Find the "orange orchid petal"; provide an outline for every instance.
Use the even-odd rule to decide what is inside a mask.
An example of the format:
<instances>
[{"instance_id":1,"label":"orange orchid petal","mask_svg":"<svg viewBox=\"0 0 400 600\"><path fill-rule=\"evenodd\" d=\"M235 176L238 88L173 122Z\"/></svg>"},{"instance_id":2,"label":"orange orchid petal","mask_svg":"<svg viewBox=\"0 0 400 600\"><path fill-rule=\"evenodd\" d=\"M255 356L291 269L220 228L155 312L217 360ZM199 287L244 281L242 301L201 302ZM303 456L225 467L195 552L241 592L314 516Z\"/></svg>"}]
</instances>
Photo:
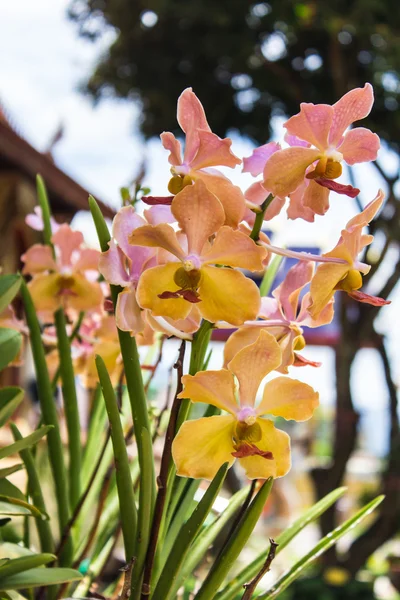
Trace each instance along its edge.
<instances>
[{"instance_id":1,"label":"orange orchid petal","mask_svg":"<svg viewBox=\"0 0 400 600\"><path fill-rule=\"evenodd\" d=\"M197 151L199 143L198 129L210 131L204 109L200 101L194 93L191 88L187 88L182 93L178 99L177 108L177 119L180 126L186 135L184 158L185 163L190 163Z\"/></svg>"},{"instance_id":2,"label":"orange orchid petal","mask_svg":"<svg viewBox=\"0 0 400 600\"><path fill-rule=\"evenodd\" d=\"M328 148L328 137L333 117L333 109L331 106L324 104L301 103L301 108L300 112L289 119L284 125L290 135L294 135L301 139L308 142L322 150Z\"/></svg>"},{"instance_id":3,"label":"orange orchid petal","mask_svg":"<svg viewBox=\"0 0 400 600\"><path fill-rule=\"evenodd\" d=\"M272 453L273 459L267 459L260 456L253 456L246 458L240 458L239 462L246 472L246 476L250 479L266 479L270 477L276 478L284 476L290 470L291 464L290 441L288 434L275 428L274 424L269 420L258 418L257 423L261 426L262 438L256 445L262 451Z\"/></svg>"},{"instance_id":4,"label":"orange orchid petal","mask_svg":"<svg viewBox=\"0 0 400 600\"><path fill-rule=\"evenodd\" d=\"M209 191L203 181L200 180L191 185L184 187L182 191L175 196L171 206L171 210L177 221L179 226L186 235L188 240L188 254L193 253L200 255L205 244L210 236L217 232L223 225L225 218L224 211L222 205L214 194Z\"/></svg>"},{"instance_id":5,"label":"orange orchid petal","mask_svg":"<svg viewBox=\"0 0 400 600\"><path fill-rule=\"evenodd\" d=\"M183 390L179 395L180 398L188 398L195 403L203 403L210 404L225 411L235 415L239 407L235 397L235 386L234 379L231 372L225 369L215 371L202 371L193 376L185 374L182 378Z\"/></svg>"},{"instance_id":6,"label":"orange orchid petal","mask_svg":"<svg viewBox=\"0 0 400 600\"><path fill-rule=\"evenodd\" d=\"M191 169L196 170L216 166L224 166L233 168L241 163L241 160L232 153L231 149L232 141L228 138L222 139L218 136L210 131L202 130L198 130L197 135L198 133L199 146L196 154L190 163Z\"/></svg>"},{"instance_id":7,"label":"orange orchid petal","mask_svg":"<svg viewBox=\"0 0 400 600\"><path fill-rule=\"evenodd\" d=\"M371 221L377 213L382 205L384 198L384 192L381 190L379 190L376 197L371 202L367 204L363 211L359 213L348 222L345 228L350 231L353 227L357 227L361 225L365 226Z\"/></svg>"},{"instance_id":8,"label":"orange orchid petal","mask_svg":"<svg viewBox=\"0 0 400 600\"><path fill-rule=\"evenodd\" d=\"M260 327L249 327L245 326L235 331L228 339L225 344L224 349L224 366L225 368L228 364L240 350L244 347L254 343L258 339L260 332Z\"/></svg>"},{"instance_id":9,"label":"orange orchid petal","mask_svg":"<svg viewBox=\"0 0 400 600\"><path fill-rule=\"evenodd\" d=\"M310 182L304 192L303 200L302 202L304 207L311 209L314 214L323 215L326 213L329 208L329 189L325 187L320 185L314 180L310 180Z\"/></svg>"},{"instance_id":10,"label":"orange orchid petal","mask_svg":"<svg viewBox=\"0 0 400 600\"><path fill-rule=\"evenodd\" d=\"M281 364L282 354L278 344L274 337L269 333L262 330L254 343L241 349L228 364L228 368L237 378L239 382L239 388L240 402L241 406L254 406L257 392L260 385L264 377L269 373L277 368Z\"/></svg>"},{"instance_id":11,"label":"orange orchid petal","mask_svg":"<svg viewBox=\"0 0 400 600\"><path fill-rule=\"evenodd\" d=\"M357 88L350 91L337 101L332 107L334 112L331 131L330 130L329 143L332 145L337 145L346 129L354 122L364 118L369 114L373 104L374 98L373 87L367 82L363 88Z\"/></svg>"},{"instance_id":12,"label":"orange orchid petal","mask_svg":"<svg viewBox=\"0 0 400 600\"><path fill-rule=\"evenodd\" d=\"M181 267L180 263L170 263L168 264L154 267L147 270L142 274L139 281L136 295L139 305L152 311L155 316L160 316L169 317L173 319L185 319L193 306L182 298L164 299L159 298L158 295L166 291L176 291L180 288L174 281L174 277L177 270Z\"/></svg>"},{"instance_id":13,"label":"orange orchid petal","mask_svg":"<svg viewBox=\"0 0 400 600\"><path fill-rule=\"evenodd\" d=\"M241 231L231 229L230 227L224 226L219 230L211 247L206 253L203 253L203 264L219 264L227 266L244 268L253 271L261 271L264 269L263 262L267 254L266 250L258 245L245 233Z\"/></svg>"},{"instance_id":14,"label":"orange orchid petal","mask_svg":"<svg viewBox=\"0 0 400 600\"><path fill-rule=\"evenodd\" d=\"M190 173L191 177L196 181L201 179L206 185L209 191L215 195L221 203L224 209L225 215L225 219L224 224L233 228L237 228L239 224L243 219L245 213L246 205L244 196L240 188L232 184L232 182L218 171L209 169L211 170L197 170Z\"/></svg>"},{"instance_id":15,"label":"orange orchid petal","mask_svg":"<svg viewBox=\"0 0 400 600\"><path fill-rule=\"evenodd\" d=\"M244 321L255 319L257 315L260 305L260 298L259 291L255 283L251 280L247 278L240 272L227 268L221 268L205 265L201 270L201 278L199 288L199 292L201 300L198 306L203 317L211 322L222 320L237 326L241 325Z\"/></svg>"},{"instance_id":16,"label":"orange orchid petal","mask_svg":"<svg viewBox=\"0 0 400 600\"><path fill-rule=\"evenodd\" d=\"M28 285L36 308L39 312L55 312L59 307L70 308L79 311L84 311L98 308L102 305L103 299L103 295L101 287L98 283L88 281L83 275L76 273L70 276L64 276L57 273L47 275L37 274Z\"/></svg>"},{"instance_id":17,"label":"orange orchid petal","mask_svg":"<svg viewBox=\"0 0 400 600\"><path fill-rule=\"evenodd\" d=\"M319 394L310 386L297 380L286 377L277 377L265 385L262 400L257 408L258 415L271 414L277 417L282 417L287 420L304 421L310 419L319 404Z\"/></svg>"},{"instance_id":18,"label":"orange orchid petal","mask_svg":"<svg viewBox=\"0 0 400 600\"><path fill-rule=\"evenodd\" d=\"M47 275L45 274L38 274L29 282L28 287L32 297L36 310L40 312L46 311L54 312L62 306L61 299L59 295L60 286L59 288L60 275L57 273Z\"/></svg>"},{"instance_id":19,"label":"orange orchid petal","mask_svg":"<svg viewBox=\"0 0 400 600\"><path fill-rule=\"evenodd\" d=\"M266 189L271 191L274 195L282 197L286 196L295 191L304 179L307 167L321 156L321 152L310 148L298 147L291 147L274 153L267 162L264 169L264 179L263 184Z\"/></svg>"},{"instance_id":20,"label":"orange orchid petal","mask_svg":"<svg viewBox=\"0 0 400 600\"><path fill-rule=\"evenodd\" d=\"M332 251L323 256L342 258L350 262L346 264L324 263L319 265L311 281L310 288L311 305L308 310L312 318L317 318L321 312L327 305L333 297L336 285L345 277L351 268L352 262L352 258L342 243Z\"/></svg>"},{"instance_id":21,"label":"orange orchid petal","mask_svg":"<svg viewBox=\"0 0 400 600\"><path fill-rule=\"evenodd\" d=\"M172 454L179 476L201 479L212 480L221 466L227 462L232 465L236 459L231 455L234 450L232 438L236 419L230 415L209 417L184 422L172 444Z\"/></svg>"},{"instance_id":22,"label":"orange orchid petal","mask_svg":"<svg viewBox=\"0 0 400 600\"><path fill-rule=\"evenodd\" d=\"M67 289L65 296L61 295L61 299L65 307L73 309L77 311L84 311L101 308L104 298L100 284L96 282L89 282L84 276L79 273L74 273L72 276L73 282L69 289Z\"/></svg>"},{"instance_id":23,"label":"orange orchid petal","mask_svg":"<svg viewBox=\"0 0 400 600\"><path fill-rule=\"evenodd\" d=\"M367 162L376 160L380 146L380 139L378 135L365 128L359 127L352 129L345 134L343 141L337 150L343 155L343 158L347 164L352 165L363 162Z\"/></svg>"},{"instance_id":24,"label":"orange orchid petal","mask_svg":"<svg viewBox=\"0 0 400 600\"><path fill-rule=\"evenodd\" d=\"M80 248L84 241L83 234L79 231L72 230L68 224L62 224L52 236L51 240L59 254L59 259L62 266L70 266L73 252Z\"/></svg>"},{"instance_id":25,"label":"orange orchid petal","mask_svg":"<svg viewBox=\"0 0 400 600\"><path fill-rule=\"evenodd\" d=\"M171 132L163 132L160 136L162 144L165 149L170 151L169 158L168 156L168 161L171 165L176 166L180 165L182 161L181 146L180 142L176 138Z\"/></svg>"},{"instance_id":26,"label":"orange orchid petal","mask_svg":"<svg viewBox=\"0 0 400 600\"><path fill-rule=\"evenodd\" d=\"M34 274L49 270L54 272L57 268L50 246L47 246L39 244L35 244L28 249L26 253L20 258L25 264L22 271L23 274Z\"/></svg>"},{"instance_id":27,"label":"orange orchid petal","mask_svg":"<svg viewBox=\"0 0 400 600\"><path fill-rule=\"evenodd\" d=\"M175 256L181 260L184 258L184 254L178 240L174 230L169 224L160 224L156 225L147 225L139 227L132 232L129 237L129 243L134 246L158 247L162 248Z\"/></svg>"}]
</instances>

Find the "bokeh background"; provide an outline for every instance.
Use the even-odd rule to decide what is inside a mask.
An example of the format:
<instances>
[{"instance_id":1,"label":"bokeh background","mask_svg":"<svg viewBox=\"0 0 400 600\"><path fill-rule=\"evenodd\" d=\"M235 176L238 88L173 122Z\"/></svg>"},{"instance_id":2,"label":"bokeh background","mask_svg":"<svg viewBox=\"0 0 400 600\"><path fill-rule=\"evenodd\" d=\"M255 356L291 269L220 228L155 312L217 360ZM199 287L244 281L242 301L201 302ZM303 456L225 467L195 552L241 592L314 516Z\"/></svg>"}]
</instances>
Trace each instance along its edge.
<instances>
[{"instance_id":1,"label":"bokeh background","mask_svg":"<svg viewBox=\"0 0 400 600\"><path fill-rule=\"evenodd\" d=\"M326 534L360 503L382 491L387 495L378 516L326 557L320 570L295 587L288 597L330 600L334 598L396 598L400 587L400 545L396 541L400 527L400 431L397 388L400 375L400 293L397 285L400 272L400 110L400 10L396 0L279 1L219 0L17 0L0 2L0 263L8 270L18 268L18 256L33 239L24 226L24 216L34 205L34 174L43 172L58 218L73 219L74 228L84 228L88 243L97 243L86 209L87 191L100 200L109 219L120 205L120 188L134 186L138 180L155 194L164 195L170 174L166 155L157 136L165 130L179 134L176 118L176 100L184 88L191 86L203 103L213 132L232 137L234 153L247 157L256 145L283 139L285 119L298 111L300 102L333 103L348 90L372 82L376 100L370 116L361 124L379 134L383 144L376 163L354 167L344 173L343 180L362 188L356 200L333 194L329 213L312 225L279 217L267 224L275 243L299 249L327 250L335 244L342 226L383 187L387 200L381 213L369 229L376 237L366 257L372 268L366 280L367 291L390 299L393 304L380 310L340 297L333 325L318 331L318 337L308 336L307 358L323 362L319 369L305 368L294 374L321 391L321 408L312 426L293 428L295 462L292 475L280 484L274 506L266 513L266 531L289 520L303 506L346 482L351 494L323 517L319 527ZM154 384L154 401L165 387L169 368L175 358L175 346L171 341ZM233 181L246 189L252 178L234 171ZM215 341L213 359L217 368L221 361L221 343ZM315 532L305 537L300 553L312 542Z\"/></svg>"}]
</instances>

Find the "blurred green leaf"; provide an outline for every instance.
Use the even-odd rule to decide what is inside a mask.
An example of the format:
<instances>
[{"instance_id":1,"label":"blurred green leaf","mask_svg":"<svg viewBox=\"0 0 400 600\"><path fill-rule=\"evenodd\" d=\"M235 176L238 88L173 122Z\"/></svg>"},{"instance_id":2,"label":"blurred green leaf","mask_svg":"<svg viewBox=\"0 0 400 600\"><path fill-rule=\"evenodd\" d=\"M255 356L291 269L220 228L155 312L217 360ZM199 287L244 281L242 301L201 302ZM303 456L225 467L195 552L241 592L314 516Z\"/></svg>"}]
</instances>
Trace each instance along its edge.
<instances>
[{"instance_id":1,"label":"blurred green leaf","mask_svg":"<svg viewBox=\"0 0 400 600\"><path fill-rule=\"evenodd\" d=\"M0 459L10 456L19 452L24 449L32 446L37 443L40 439L44 437L52 427L51 425L41 427L31 434L20 440L3 448L0 449Z\"/></svg>"},{"instance_id":2,"label":"blurred green leaf","mask_svg":"<svg viewBox=\"0 0 400 600\"><path fill-rule=\"evenodd\" d=\"M22 342L22 335L17 331L13 329L5 328L0 328L0 370L4 369L11 361L15 359L20 349Z\"/></svg>"},{"instance_id":3,"label":"blurred green leaf","mask_svg":"<svg viewBox=\"0 0 400 600\"><path fill-rule=\"evenodd\" d=\"M6 563L0 566L0 588L1 590L2 581L6 578L21 572L38 567L53 561L57 558L55 555L47 553L43 553L41 554L36 554L8 560Z\"/></svg>"},{"instance_id":4,"label":"blurred green leaf","mask_svg":"<svg viewBox=\"0 0 400 600\"><path fill-rule=\"evenodd\" d=\"M258 596L258 600L272 600L276 598L293 582L318 558L341 538L345 534L350 530L355 528L359 523L374 511L377 506L383 501L384 496L379 496L359 510L356 514L326 536L307 554L301 559L279 579L273 587L266 593Z\"/></svg>"},{"instance_id":5,"label":"blurred green leaf","mask_svg":"<svg viewBox=\"0 0 400 600\"><path fill-rule=\"evenodd\" d=\"M18 275L13 274L9 275L4 275L0 276L0 314L5 310L12 301L18 292L21 284L21 277Z\"/></svg>"},{"instance_id":6,"label":"blurred green leaf","mask_svg":"<svg viewBox=\"0 0 400 600\"><path fill-rule=\"evenodd\" d=\"M21 463L8 467L9 468L0 469L0 479L6 478L7 476L20 470L23 469L23 465Z\"/></svg>"},{"instance_id":7,"label":"blurred green leaf","mask_svg":"<svg viewBox=\"0 0 400 600\"><path fill-rule=\"evenodd\" d=\"M0 390L0 428L6 423L18 406L22 401L24 397L24 390L18 387L6 387Z\"/></svg>"},{"instance_id":8,"label":"blurred green leaf","mask_svg":"<svg viewBox=\"0 0 400 600\"><path fill-rule=\"evenodd\" d=\"M25 589L26 588L56 585L69 582L77 581L82 579L82 575L77 570L66 568L35 568L5 578L0 581L0 589L3 590Z\"/></svg>"}]
</instances>

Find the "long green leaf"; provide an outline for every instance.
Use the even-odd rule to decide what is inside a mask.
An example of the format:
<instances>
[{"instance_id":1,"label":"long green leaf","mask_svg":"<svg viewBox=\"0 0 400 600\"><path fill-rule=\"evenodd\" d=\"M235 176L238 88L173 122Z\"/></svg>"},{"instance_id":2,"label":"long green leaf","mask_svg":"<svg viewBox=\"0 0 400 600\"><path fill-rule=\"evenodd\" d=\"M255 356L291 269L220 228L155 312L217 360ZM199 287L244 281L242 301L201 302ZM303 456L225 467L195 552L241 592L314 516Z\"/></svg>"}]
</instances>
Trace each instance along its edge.
<instances>
[{"instance_id":1,"label":"long green leaf","mask_svg":"<svg viewBox=\"0 0 400 600\"><path fill-rule=\"evenodd\" d=\"M20 464L16 464L7 468L0 469L0 479L6 478L7 476L16 472L22 469L24 465Z\"/></svg>"},{"instance_id":2,"label":"long green leaf","mask_svg":"<svg viewBox=\"0 0 400 600\"><path fill-rule=\"evenodd\" d=\"M8 275L0 275L0 314L5 310L12 301L18 292L21 284L21 276L14 274Z\"/></svg>"},{"instance_id":3,"label":"long green leaf","mask_svg":"<svg viewBox=\"0 0 400 600\"><path fill-rule=\"evenodd\" d=\"M0 449L0 459L7 457L20 452L20 450L31 447L35 444L47 434L53 427L49 425L41 427L33 433L18 441L5 447Z\"/></svg>"},{"instance_id":4,"label":"long green leaf","mask_svg":"<svg viewBox=\"0 0 400 600\"><path fill-rule=\"evenodd\" d=\"M275 541L279 544L275 554L277 554L283 550L295 536L309 524L317 519L333 504L344 494L347 488L340 487L330 493L311 507L280 535ZM234 600L243 589L243 584L250 581L260 570L266 559L266 552L264 551L258 556L229 582L225 588L215 596L215 600Z\"/></svg>"},{"instance_id":5,"label":"long green leaf","mask_svg":"<svg viewBox=\"0 0 400 600\"><path fill-rule=\"evenodd\" d=\"M46 514L47 512L39 477L32 454L29 449L26 448L19 451L21 458L24 463L28 477L28 486L30 496L34 504L41 512ZM54 552L54 542L49 521L40 518L35 521L39 537L41 550L45 553L50 553ZM21 440L22 436L17 427L14 423L11 423L11 429L15 441Z\"/></svg>"},{"instance_id":6,"label":"long green leaf","mask_svg":"<svg viewBox=\"0 0 400 600\"><path fill-rule=\"evenodd\" d=\"M375 510L375 508L383 501L384 497L382 494L361 509L352 517L326 536L305 556L301 559L279 579L277 583L266 593L258 596L259 600L272 600L276 598L292 583L318 558L326 551L337 542L337 540L349 531L354 528L364 519Z\"/></svg>"},{"instance_id":7,"label":"long green leaf","mask_svg":"<svg viewBox=\"0 0 400 600\"><path fill-rule=\"evenodd\" d=\"M36 177L36 184L37 196L39 204L41 209L43 225L43 239L45 244L52 247L51 236L52 238L51 219L50 206L47 193L46 187L42 177L39 173Z\"/></svg>"},{"instance_id":8,"label":"long green leaf","mask_svg":"<svg viewBox=\"0 0 400 600\"><path fill-rule=\"evenodd\" d=\"M0 328L0 370L2 370L11 362L15 359L21 347L22 341L22 335L17 331L13 329L5 328Z\"/></svg>"},{"instance_id":9,"label":"long green leaf","mask_svg":"<svg viewBox=\"0 0 400 600\"><path fill-rule=\"evenodd\" d=\"M50 562L56 560L56 556L48 553L41 553L9 560L0 567L0 590L1 588L1 583L5 578L18 573L41 566Z\"/></svg>"},{"instance_id":10,"label":"long green leaf","mask_svg":"<svg viewBox=\"0 0 400 600\"><path fill-rule=\"evenodd\" d=\"M35 568L3 579L0 583L0 590L15 590L36 587L56 585L81 580L83 575L78 571L67 568Z\"/></svg>"},{"instance_id":11,"label":"long green leaf","mask_svg":"<svg viewBox=\"0 0 400 600\"><path fill-rule=\"evenodd\" d=\"M22 556L30 556L34 554L29 548L26 548L18 544L9 542L2 542L0 545L0 559L6 558L11 559L18 558Z\"/></svg>"},{"instance_id":12,"label":"long green leaf","mask_svg":"<svg viewBox=\"0 0 400 600\"><path fill-rule=\"evenodd\" d=\"M9 420L13 413L22 401L24 397L24 390L18 387L6 387L0 390L0 428Z\"/></svg>"},{"instance_id":13,"label":"long green leaf","mask_svg":"<svg viewBox=\"0 0 400 600\"><path fill-rule=\"evenodd\" d=\"M272 487L274 479L270 478L265 482L252 501L236 528L226 546L221 553L218 559L214 564L199 591L195 597L196 600L209 600L213 598L248 540L261 514Z\"/></svg>"},{"instance_id":14,"label":"long green leaf","mask_svg":"<svg viewBox=\"0 0 400 600\"><path fill-rule=\"evenodd\" d=\"M110 378L103 360L98 354L95 359L96 366L110 423L112 441L114 453L118 494L122 529L124 541L126 560L128 562L133 558L135 550L135 543L137 532L137 513L127 451L118 408L117 399Z\"/></svg>"},{"instance_id":15,"label":"long green leaf","mask_svg":"<svg viewBox=\"0 0 400 600\"><path fill-rule=\"evenodd\" d=\"M7 502L0 500L0 515L19 516L29 516L32 514L30 510L22 506Z\"/></svg>"},{"instance_id":16,"label":"long green leaf","mask_svg":"<svg viewBox=\"0 0 400 600\"><path fill-rule=\"evenodd\" d=\"M47 519L49 518L48 515L44 514L36 507L32 505L27 502L17 498L0 494L0 505L3 505L3 503L17 507L17 511L22 508L29 512L18 512L14 513L10 512L6 512L0 507L0 514L22 514L26 515L30 513L33 516L38 518Z\"/></svg>"},{"instance_id":17,"label":"long green leaf","mask_svg":"<svg viewBox=\"0 0 400 600\"><path fill-rule=\"evenodd\" d=\"M211 510L221 488L229 465L226 462L219 470L192 514L185 524L182 527L179 537L175 542L163 570L153 595L151 596L152 600L172 600L176 581L181 568L193 542L207 516Z\"/></svg>"}]
</instances>

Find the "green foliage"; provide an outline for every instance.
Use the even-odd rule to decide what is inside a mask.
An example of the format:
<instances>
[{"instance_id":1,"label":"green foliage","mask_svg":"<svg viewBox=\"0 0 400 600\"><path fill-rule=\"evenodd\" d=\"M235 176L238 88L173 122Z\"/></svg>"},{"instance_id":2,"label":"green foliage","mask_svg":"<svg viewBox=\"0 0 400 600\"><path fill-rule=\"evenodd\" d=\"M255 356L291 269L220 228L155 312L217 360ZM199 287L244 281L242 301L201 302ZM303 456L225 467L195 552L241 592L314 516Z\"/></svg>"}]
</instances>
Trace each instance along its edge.
<instances>
[{"instance_id":1,"label":"green foliage","mask_svg":"<svg viewBox=\"0 0 400 600\"><path fill-rule=\"evenodd\" d=\"M0 276L0 314L5 310L12 301L18 292L21 284L21 277L18 275L11 274L13 275L4 275Z\"/></svg>"},{"instance_id":2,"label":"green foliage","mask_svg":"<svg viewBox=\"0 0 400 600\"><path fill-rule=\"evenodd\" d=\"M22 337L20 333L15 330L7 328L0 328L0 371L2 370L10 363L16 358L21 347L22 341Z\"/></svg>"},{"instance_id":3,"label":"green foliage","mask_svg":"<svg viewBox=\"0 0 400 600\"><path fill-rule=\"evenodd\" d=\"M281 596L281 600L377 600L371 583L357 581L355 580L346 582L346 585L336 586L330 585L320 576L316 575L301 579L296 582L285 592Z\"/></svg>"},{"instance_id":4,"label":"green foliage","mask_svg":"<svg viewBox=\"0 0 400 600\"><path fill-rule=\"evenodd\" d=\"M374 85L376 102L373 113L363 124L397 147L400 135L399 89L397 75L400 69L400 52L398 42L400 15L396 0L366 0L323 2L282 0L278 2L215 0L169 0L165 2L158 0L111 0L107 2L88 0L71 0L69 14L77 23L79 34L95 39L110 29L115 32L115 39L96 67L85 87L94 98L109 97L110 92L118 97L139 99L141 103L141 128L146 138L158 135L164 130L177 132L176 113L176 99L184 88L192 86L204 104L212 129L221 135L234 128L261 144L270 137L270 117L297 113L300 102L333 103L345 92L368 81ZM152 27L151 18L155 13L157 21Z\"/></svg>"}]
</instances>

